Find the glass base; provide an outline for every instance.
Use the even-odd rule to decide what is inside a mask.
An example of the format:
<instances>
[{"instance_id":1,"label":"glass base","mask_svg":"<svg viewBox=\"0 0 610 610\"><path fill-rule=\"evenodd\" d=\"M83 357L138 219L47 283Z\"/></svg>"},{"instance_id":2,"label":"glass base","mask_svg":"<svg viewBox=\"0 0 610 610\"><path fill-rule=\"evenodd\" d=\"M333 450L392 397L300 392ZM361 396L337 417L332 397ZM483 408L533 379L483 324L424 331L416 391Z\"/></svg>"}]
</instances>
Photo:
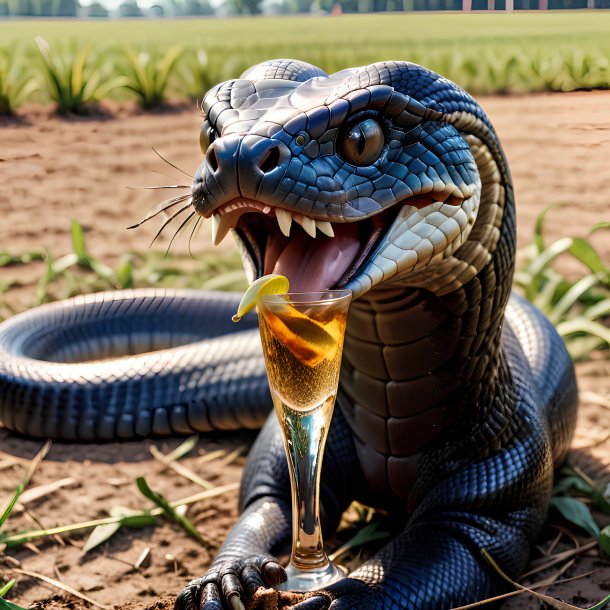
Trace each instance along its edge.
<instances>
[{"instance_id":1,"label":"glass base","mask_svg":"<svg viewBox=\"0 0 610 610\"><path fill-rule=\"evenodd\" d=\"M345 571L333 563L329 561L327 565L322 568L316 569L302 569L295 567L291 562L285 569L288 577L286 582L278 586L278 590L305 592L321 589L346 577Z\"/></svg>"}]
</instances>

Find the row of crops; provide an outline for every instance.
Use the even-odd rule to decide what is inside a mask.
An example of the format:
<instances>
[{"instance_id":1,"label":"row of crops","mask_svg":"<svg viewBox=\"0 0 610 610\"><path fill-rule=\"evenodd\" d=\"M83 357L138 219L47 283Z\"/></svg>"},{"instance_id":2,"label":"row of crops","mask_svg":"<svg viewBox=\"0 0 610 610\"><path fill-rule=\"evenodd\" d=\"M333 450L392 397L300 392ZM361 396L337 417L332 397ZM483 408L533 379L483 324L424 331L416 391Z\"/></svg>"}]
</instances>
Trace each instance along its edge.
<instances>
[{"instance_id":1,"label":"row of crops","mask_svg":"<svg viewBox=\"0 0 610 610\"><path fill-rule=\"evenodd\" d=\"M125 25L113 42L107 38L78 36L79 24L66 25L60 36L21 36L18 42L0 43L0 113L9 115L28 102L55 102L62 113L80 113L99 100L136 98L143 108L152 108L170 98L200 98L213 83L235 77L255 63L274 57L295 57L315 64L330 72L385 59L403 59L422 64L446 76L474 94L543 91L567 91L610 87L610 14L601 13L592 16L598 23L579 23L575 15L549 16L549 29L528 28L532 21L517 21L514 30L499 19L482 23L479 29L465 29L463 21L440 18L435 22L400 15L379 23L381 28L361 30L369 25L368 16L352 16L344 19L306 18L275 21L262 19L214 20L215 30L210 30L210 20L199 21L208 28L206 35L196 36L196 22L167 21L162 35L157 22L153 35L146 36L141 24ZM27 25L32 35L36 30L36 22ZM570 19L581 28L570 31ZM401 22L411 27L396 30ZM418 32L412 24L428 31ZM9 37L0 35L0 42Z\"/></svg>"}]
</instances>

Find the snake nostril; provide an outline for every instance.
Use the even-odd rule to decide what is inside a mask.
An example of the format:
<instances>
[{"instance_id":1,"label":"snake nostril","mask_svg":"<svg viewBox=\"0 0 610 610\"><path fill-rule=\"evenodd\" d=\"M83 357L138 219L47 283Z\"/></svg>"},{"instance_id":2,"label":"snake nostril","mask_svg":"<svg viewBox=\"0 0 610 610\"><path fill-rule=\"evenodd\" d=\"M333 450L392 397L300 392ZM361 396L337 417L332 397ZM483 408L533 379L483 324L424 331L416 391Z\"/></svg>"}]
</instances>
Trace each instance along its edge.
<instances>
[{"instance_id":1,"label":"snake nostril","mask_svg":"<svg viewBox=\"0 0 610 610\"><path fill-rule=\"evenodd\" d=\"M216 147L211 145L206 154L206 160L207 164L212 170L214 172L218 171L219 165L218 157L216 151Z\"/></svg>"},{"instance_id":2,"label":"snake nostril","mask_svg":"<svg viewBox=\"0 0 610 610\"><path fill-rule=\"evenodd\" d=\"M279 147L275 146L275 147L268 149L260 160L258 164L259 168L263 173L267 173L271 171L276 168L279 164L280 160L280 154Z\"/></svg>"}]
</instances>

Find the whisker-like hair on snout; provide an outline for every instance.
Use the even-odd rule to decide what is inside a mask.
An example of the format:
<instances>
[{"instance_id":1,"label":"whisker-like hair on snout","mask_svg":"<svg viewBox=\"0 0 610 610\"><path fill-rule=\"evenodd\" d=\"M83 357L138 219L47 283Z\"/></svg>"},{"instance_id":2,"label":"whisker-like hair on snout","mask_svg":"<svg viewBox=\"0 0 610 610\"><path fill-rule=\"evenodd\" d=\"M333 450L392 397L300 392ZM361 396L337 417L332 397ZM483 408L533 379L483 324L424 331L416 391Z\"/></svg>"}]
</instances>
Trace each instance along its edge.
<instances>
[{"instance_id":1,"label":"whisker-like hair on snout","mask_svg":"<svg viewBox=\"0 0 610 610\"><path fill-rule=\"evenodd\" d=\"M192 204L190 197L188 203L177 211L172 214L163 224L154 237L149 246L151 248L156 240L161 234L166 227L177 217L182 213L190 208ZM189 217L195 214L197 213L193 212Z\"/></svg>"},{"instance_id":2,"label":"whisker-like hair on snout","mask_svg":"<svg viewBox=\"0 0 610 610\"><path fill-rule=\"evenodd\" d=\"M177 236L188 224L197 214L196 211L192 211L180 225L171 238L165 253L166 258L168 254L174 240Z\"/></svg>"},{"instance_id":3,"label":"whisker-like hair on snout","mask_svg":"<svg viewBox=\"0 0 610 610\"><path fill-rule=\"evenodd\" d=\"M167 210L184 201L191 199L191 193L189 192L170 199L164 201L159 204L163 207L155 211L150 213L144 218L137 223L126 228L131 229L140 227L144 223L161 214L167 211Z\"/></svg>"},{"instance_id":4,"label":"whisker-like hair on snout","mask_svg":"<svg viewBox=\"0 0 610 610\"><path fill-rule=\"evenodd\" d=\"M191 189L191 185L173 184L171 185L159 185L145 186L133 187L127 186L128 189L133 190L152 190L175 189Z\"/></svg>"},{"instance_id":5,"label":"whisker-like hair on snout","mask_svg":"<svg viewBox=\"0 0 610 610\"><path fill-rule=\"evenodd\" d=\"M172 167L183 174L192 179L195 177L180 168L178 166L171 162L160 153L153 147L152 148L152 149L159 158Z\"/></svg>"},{"instance_id":6,"label":"whisker-like hair on snout","mask_svg":"<svg viewBox=\"0 0 610 610\"><path fill-rule=\"evenodd\" d=\"M191 249L191 242L197 231L197 229L201 227L200 223L203 217L199 216L194 224L193 228L189 237L188 244L188 250L191 257L194 258L194 256Z\"/></svg>"}]
</instances>

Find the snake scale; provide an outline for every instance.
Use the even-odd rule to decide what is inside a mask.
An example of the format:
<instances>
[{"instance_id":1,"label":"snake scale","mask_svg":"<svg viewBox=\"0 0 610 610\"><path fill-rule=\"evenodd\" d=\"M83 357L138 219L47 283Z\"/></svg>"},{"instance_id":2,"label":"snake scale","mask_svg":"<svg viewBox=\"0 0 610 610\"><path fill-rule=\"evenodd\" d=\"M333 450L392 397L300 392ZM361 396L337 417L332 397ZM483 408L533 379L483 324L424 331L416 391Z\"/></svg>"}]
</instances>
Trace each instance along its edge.
<instances>
[{"instance_id":1,"label":"snake scale","mask_svg":"<svg viewBox=\"0 0 610 610\"><path fill-rule=\"evenodd\" d=\"M562 341L542 314L511 292L515 250L515 208L509 170L497 136L481 107L455 84L416 64L387 61L328 75L315 66L295 60L274 60L252 67L239 78L219 84L204 96L201 138L205 157L194 177L190 207L211 221L216 244L232 230L250 280L269 272L287 274L294 290L346 287L355 295L349 314L339 392L325 456L321 487L321 510L325 536L335 531L343 512L354 499L389 512L401 523L400 533L346 579L297 602L294 608L445 610L491 596L502 588L501 580L480 555L483 547L509 575L516 575L526 562L531 544L546 517L554 469L565 456L574 429L577 395L573 368ZM237 302L236 295L137 291L82 297L17 316L0 327L0 420L6 427L31 435L91 440L260 426L270 406L255 319L236 331L228 322ZM280 583L284 571L274 558L290 544L290 485L277 420L269 417L249 455L240 490L240 517L206 575L190 583L177 598L177 610L213 610L248 606L257 587Z\"/></svg>"}]
</instances>

